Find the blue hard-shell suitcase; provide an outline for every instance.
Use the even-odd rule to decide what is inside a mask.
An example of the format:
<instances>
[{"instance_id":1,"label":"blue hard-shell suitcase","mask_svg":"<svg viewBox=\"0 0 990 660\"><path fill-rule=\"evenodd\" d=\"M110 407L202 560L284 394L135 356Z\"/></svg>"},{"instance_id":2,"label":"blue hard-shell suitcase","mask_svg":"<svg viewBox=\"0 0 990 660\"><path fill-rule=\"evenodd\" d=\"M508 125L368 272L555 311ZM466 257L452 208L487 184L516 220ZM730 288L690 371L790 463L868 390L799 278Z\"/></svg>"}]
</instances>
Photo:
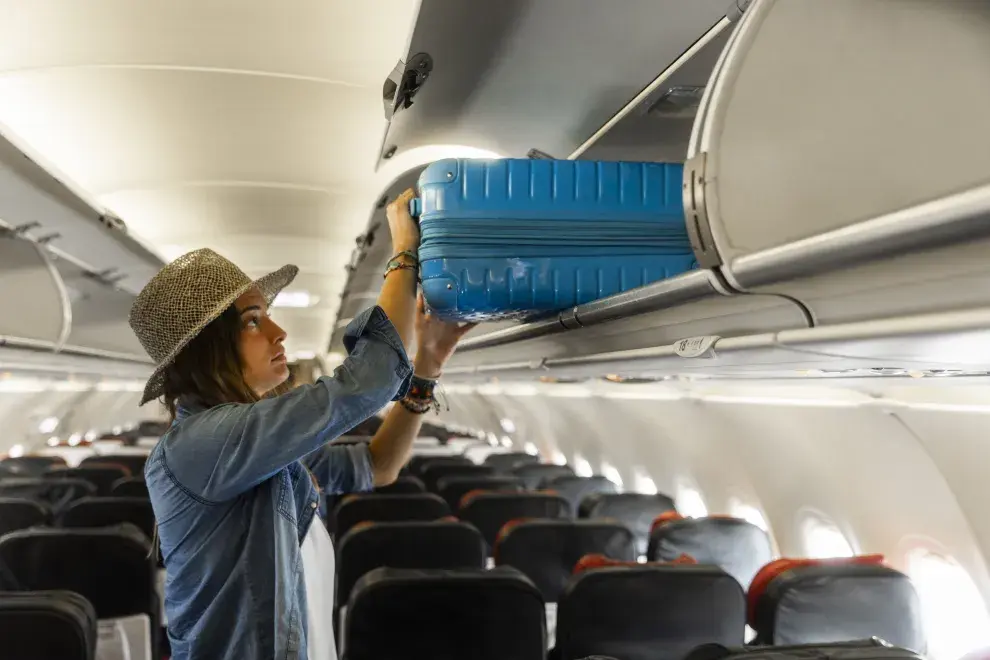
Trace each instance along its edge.
<instances>
[{"instance_id":1,"label":"blue hard-shell suitcase","mask_svg":"<svg viewBox=\"0 0 990 660\"><path fill-rule=\"evenodd\" d=\"M698 267L686 229L682 198L683 165L670 163L508 159L444 159L427 166L418 180L419 197L411 203L412 214L419 217L421 240L419 251L422 285L428 305L435 314L449 320L485 321L533 317L575 306L658 281Z\"/></svg>"}]
</instances>

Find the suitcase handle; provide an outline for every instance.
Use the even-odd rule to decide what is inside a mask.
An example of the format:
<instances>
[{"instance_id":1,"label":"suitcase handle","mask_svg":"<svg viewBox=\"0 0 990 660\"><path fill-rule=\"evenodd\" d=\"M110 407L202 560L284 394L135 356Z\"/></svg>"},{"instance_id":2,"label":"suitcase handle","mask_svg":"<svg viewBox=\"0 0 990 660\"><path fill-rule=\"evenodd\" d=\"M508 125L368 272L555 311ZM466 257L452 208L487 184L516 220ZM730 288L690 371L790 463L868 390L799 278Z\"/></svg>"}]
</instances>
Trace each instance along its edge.
<instances>
[{"instance_id":1,"label":"suitcase handle","mask_svg":"<svg viewBox=\"0 0 990 660\"><path fill-rule=\"evenodd\" d=\"M422 212L422 206L421 199L415 197L409 200L409 212L413 219L418 220L418 219Z\"/></svg>"}]
</instances>

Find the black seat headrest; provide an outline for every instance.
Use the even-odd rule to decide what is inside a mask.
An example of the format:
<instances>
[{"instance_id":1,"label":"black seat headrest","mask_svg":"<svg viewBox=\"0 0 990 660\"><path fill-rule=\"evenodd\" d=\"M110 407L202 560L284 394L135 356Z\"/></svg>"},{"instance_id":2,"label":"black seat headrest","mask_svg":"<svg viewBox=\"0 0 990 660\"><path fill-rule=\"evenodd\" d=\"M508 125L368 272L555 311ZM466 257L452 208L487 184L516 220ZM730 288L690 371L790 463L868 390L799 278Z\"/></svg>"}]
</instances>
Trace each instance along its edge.
<instances>
[{"instance_id":1,"label":"black seat headrest","mask_svg":"<svg viewBox=\"0 0 990 660\"><path fill-rule=\"evenodd\" d=\"M96 653L97 631L97 617L92 605L88 600L79 594L68 591L35 591L31 592L0 592L0 637L3 641L3 655L7 658L58 658L62 660L92 660Z\"/></svg>"},{"instance_id":2,"label":"black seat headrest","mask_svg":"<svg viewBox=\"0 0 990 660\"><path fill-rule=\"evenodd\" d=\"M734 578L716 567L696 565L640 565L596 568L581 572L569 584L559 601L557 615L556 646L560 660L569 660L598 654L630 660L679 660L699 644L714 642L729 646L742 645L744 638L746 602L742 588Z\"/></svg>"},{"instance_id":3,"label":"black seat headrest","mask_svg":"<svg viewBox=\"0 0 990 660\"><path fill-rule=\"evenodd\" d=\"M755 574L774 557L770 538L766 532L753 524L741 519L717 517L700 518L686 518L655 524L650 535L647 557L650 561L673 561L683 554L691 556L700 564L712 564L720 567L738 580L743 588L747 590Z\"/></svg>"},{"instance_id":4,"label":"black seat headrest","mask_svg":"<svg viewBox=\"0 0 990 660\"><path fill-rule=\"evenodd\" d=\"M538 456L522 452L510 452L508 453L497 453L489 454L484 460L484 464L490 466L495 470L497 474L510 474L515 467L527 464L537 464L540 460Z\"/></svg>"},{"instance_id":5,"label":"black seat headrest","mask_svg":"<svg viewBox=\"0 0 990 660\"><path fill-rule=\"evenodd\" d=\"M160 603L156 588L156 567L150 558L151 542L133 525L125 524L113 527L69 529L51 528L38 528L13 532L0 538L0 560L15 578L21 590L66 590L79 593L92 603L99 619L147 613L153 623L157 621Z\"/></svg>"},{"instance_id":6,"label":"black seat headrest","mask_svg":"<svg viewBox=\"0 0 990 660\"><path fill-rule=\"evenodd\" d=\"M546 493L521 493L487 492L469 493L461 500L461 507L458 514L460 518L470 523L480 530L489 548L494 547L500 531L508 522L518 519L566 519L571 517L571 512L568 502L558 495Z\"/></svg>"},{"instance_id":7,"label":"black seat headrest","mask_svg":"<svg viewBox=\"0 0 990 660\"><path fill-rule=\"evenodd\" d=\"M364 575L352 589L345 628L343 657L349 660L380 660L388 658L430 658L486 660L545 660L547 637L544 602L535 586L524 576L514 569L499 568L492 570L427 570L378 568Z\"/></svg>"},{"instance_id":8,"label":"black seat headrest","mask_svg":"<svg viewBox=\"0 0 990 660\"><path fill-rule=\"evenodd\" d=\"M475 490L510 492L519 492L523 488L519 479L511 476L495 476L488 474L477 476L471 475L455 474L440 478L437 483L437 491L445 500L453 511L458 511L463 497L468 493Z\"/></svg>"},{"instance_id":9,"label":"black seat headrest","mask_svg":"<svg viewBox=\"0 0 990 660\"><path fill-rule=\"evenodd\" d=\"M342 604L347 602L354 584L366 573L379 567L432 569L485 568L485 547L480 534L472 525L454 520L386 522L359 523L340 539L337 550L337 603Z\"/></svg>"},{"instance_id":10,"label":"black seat headrest","mask_svg":"<svg viewBox=\"0 0 990 660\"><path fill-rule=\"evenodd\" d=\"M662 513L675 510L674 499L662 494L612 493L596 493L584 499L579 510L579 516L583 518L613 518L620 521L632 530L637 539L639 553L646 555L650 532L654 520Z\"/></svg>"},{"instance_id":11,"label":"black seat headrest","mask_svg":"<svg viewBox=\"0 0 990 660\"><path fill-rule=\"evenodd\" d=\"M494 470L489 466L471 464L467 465L453 464L435 464L431 463L422 469L420 477L429 492L438 492L438 482L444 478L454 476L474 477L489 476L493 474Z\"/></svg>"},{"instance_id":12,"label":"black seat headrest","mask_svg":"<svg viewBox=\"0 0 990 660\"><path fill-rule=\"evenodd\" d=\"M598 475L587 477L583 477L575 475L564 475L553 478L545 484L547 489L552 490L564 497L570 502L576 515L580 503L588 496L600 493L617 493L617 488L616 484L604 476Z\"/></svg>"},{"instance_id":13,"label":"black seat headrest","mask_svg":"<svg viewBox=\"0 0 990 660\"><path fill-rule=\"evenodd\" d=\"M816 565L798 565L779 572L766 585L761 594L756 594L751 624L757 632L759 640L776 645L815 644L878 637L894 645L925 653L927 647L920 601L908 575L881 564L823 563Z\"/></svg>"},{"instance_id":14,"label":"black seat headrest","mask_svg":"<svg viewBox=\"0 0 990 660\"><path fill-rule=\"evenodd\" d=\"M500 533L494 551L496 564L511 566L521 571L535 583L546 602L557 602L570 580L574 567L581 558L589 554L601 554L616 560L632 561L637 558L635 539L631 531L618 522L591 520L521 520L508 523Z\"/></svg>"},{"instance_id":15,"label":"black seat headrest","mask_svg":"<svg viewBox=\"0 0 990 660\"><path fill-rule=\"evenodd\" d=\"M417 520L426 521L434 520L450 515L450 510L445 501L436 494L429 493L395 495L367 494L350 495L342 499L336 506L333 513L336 524L336 537L341 538L355 525L362 522L411 521Z\"/></svg>"},{"instance_id":16,"label":"black seat headrest","mask_svg":"<svg viewBox=\"0 0 990 660\"><path fill-rule=\"evenodd\" d=\"M522 479L524 486L527 490L535 490L542 487L543 483L557 477L573 475L573 470L567 465L538 463L534 464L528 464L516 465L510 473Z\"/></svg>"},{"instance_id":17,"label":"black seat headrest","mask_svg":"<svg viewBox=\"0 0 990 660\"><path fill-rule=\"evenodd\" d=\"M59 514L58 521L61 526L69 528L114 526L124 523L131 523L141 530L150 541L154 536L155 515L150 502L147 498L137 497L87 497L72 502Z\"/></svg>"}]
</instances>

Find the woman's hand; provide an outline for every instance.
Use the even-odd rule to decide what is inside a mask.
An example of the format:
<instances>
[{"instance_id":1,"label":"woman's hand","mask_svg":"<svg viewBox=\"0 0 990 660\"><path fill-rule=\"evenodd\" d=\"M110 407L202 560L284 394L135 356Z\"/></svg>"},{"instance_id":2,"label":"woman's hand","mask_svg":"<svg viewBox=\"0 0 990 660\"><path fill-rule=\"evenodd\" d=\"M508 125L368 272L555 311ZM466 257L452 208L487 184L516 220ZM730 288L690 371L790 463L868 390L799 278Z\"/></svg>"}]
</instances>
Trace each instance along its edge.
<instances>
[{"instance_id":1,"label":"woman's hand","mask_svg":"<svg viewBox=\"0 0 990 660\"><path fill-rule=\"evenodd\" d=\"M409 201L415 197L415 189L407 189L388 205L386 209L386 215L389 225L392 240L393 254L404 251L416 253L420 243L420 234L418 225L412 217L409 211Z\"/></svg>"},{"instance_id":2,"label":"woman's hand","mask_svg":"<svg viewBox=\"0 0 990 660\"><path fill-rule=\"evenodd\" d=\"M416 375L425 378L435 378L439 376L445 364L453 354L459 340L477 324L469 323L460 325L443 321L435 317L426 310L424 295L420 292L418 296L415 329L417 348L414 367Z\"/></svg>"}]
</instances>

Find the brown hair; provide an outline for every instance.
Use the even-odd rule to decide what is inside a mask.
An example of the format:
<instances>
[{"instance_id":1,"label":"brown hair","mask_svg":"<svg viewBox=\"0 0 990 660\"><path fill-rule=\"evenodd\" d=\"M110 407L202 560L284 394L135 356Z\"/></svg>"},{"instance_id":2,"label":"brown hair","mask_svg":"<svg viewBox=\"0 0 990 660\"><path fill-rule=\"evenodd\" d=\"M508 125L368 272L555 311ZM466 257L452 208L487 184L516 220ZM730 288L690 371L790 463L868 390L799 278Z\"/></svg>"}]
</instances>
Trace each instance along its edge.
<instances>
[{"instance_id":1,"label":"brown hair","mask_svg":"<svg viewBox=\"0 0 990 660\"><path fill-rule=\"evenodd\" d=\"M185 346L165 372L163 402L173 421L176 417L179 399L185 399L208 408L225 403L253 403L260 399L244 381L239 344L241 325L240 316L235 306L231 305L220 316L210 323Z\"/></svg>"}]
</instances>

